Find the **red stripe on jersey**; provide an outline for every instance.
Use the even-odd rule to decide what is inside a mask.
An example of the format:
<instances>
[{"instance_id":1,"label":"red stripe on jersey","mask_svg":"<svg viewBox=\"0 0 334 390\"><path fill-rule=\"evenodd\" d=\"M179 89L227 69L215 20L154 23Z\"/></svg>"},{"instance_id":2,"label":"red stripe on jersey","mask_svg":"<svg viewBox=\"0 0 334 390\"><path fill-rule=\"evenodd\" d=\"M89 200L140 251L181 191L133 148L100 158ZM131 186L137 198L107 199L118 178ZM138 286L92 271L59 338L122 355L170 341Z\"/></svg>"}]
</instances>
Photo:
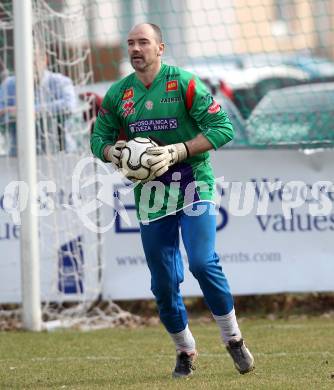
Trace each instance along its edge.
<instances>
[{"instance_id":1,"label":"red stripe on jersey","mask_svg":"<svg viewBox=\"0 0 334 390\"><path fill-rule=\"evenodd\" d=\"M189 111L192 108L194 95L195 95L195 90L196 84L194 79L191 79L188 85L188 87L186 93L186 107Z\"/></svg>"}]
</instances>

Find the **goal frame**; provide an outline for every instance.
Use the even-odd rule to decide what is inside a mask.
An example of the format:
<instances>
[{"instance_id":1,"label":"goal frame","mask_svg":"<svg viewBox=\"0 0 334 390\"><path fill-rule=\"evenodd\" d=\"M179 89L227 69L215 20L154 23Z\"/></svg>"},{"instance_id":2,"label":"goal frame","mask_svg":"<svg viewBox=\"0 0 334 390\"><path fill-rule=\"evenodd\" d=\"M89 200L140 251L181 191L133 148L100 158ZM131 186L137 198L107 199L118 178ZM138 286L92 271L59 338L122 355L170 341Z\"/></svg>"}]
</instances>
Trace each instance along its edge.
<instances>
[{"instance_id":1,"label":"goal frame","mask_svg":"<svg viewBox=\"0 0 334 390\"><path fill-rule=\"evenodd\" d=\"M30 193L26 201L19 193L19 205L21 212L21 231L20 235L21 275L22 321L24 330L40 331L42 327L41 302L40 295L40 261L38 232L37 201L37 163L35 149L36 141L34 103L34 74L32 20L32 0L13 0L13 6L14 26L16 94L17 114L18 156L19 180L27 184Z\"/></svg>"}]
</instances>

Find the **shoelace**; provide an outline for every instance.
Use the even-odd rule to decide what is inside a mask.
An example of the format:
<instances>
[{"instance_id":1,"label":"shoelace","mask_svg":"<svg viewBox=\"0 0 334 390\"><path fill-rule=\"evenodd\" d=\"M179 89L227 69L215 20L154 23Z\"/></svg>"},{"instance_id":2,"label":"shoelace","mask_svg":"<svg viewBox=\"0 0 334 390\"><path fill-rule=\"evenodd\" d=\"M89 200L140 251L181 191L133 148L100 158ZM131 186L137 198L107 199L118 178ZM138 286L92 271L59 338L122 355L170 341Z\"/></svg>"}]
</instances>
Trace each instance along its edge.
<instances>
[{"instance_id":1,"label":"shoelace","mask_svg":"<svg viewBox=\"0 0 334 390\"><path fill-rule=\"evenodd\" d=\"M182 369L189 370L196 370L196 368L193 364L191 356L189 356L186 354L181 354L180 357L180 365Z\"/></svg>"},{"instance_id":2,"label":"shoelace","mask_svg":"<svg viewBox=\"0 0 334 390\"><path fill-rule=\"evenodd\" d=\"M244 352L242 348L243 346L243 344L235 344L231 346L231 349L236 353L243 358L245 358Z\"/></svg>"}]
</instances>

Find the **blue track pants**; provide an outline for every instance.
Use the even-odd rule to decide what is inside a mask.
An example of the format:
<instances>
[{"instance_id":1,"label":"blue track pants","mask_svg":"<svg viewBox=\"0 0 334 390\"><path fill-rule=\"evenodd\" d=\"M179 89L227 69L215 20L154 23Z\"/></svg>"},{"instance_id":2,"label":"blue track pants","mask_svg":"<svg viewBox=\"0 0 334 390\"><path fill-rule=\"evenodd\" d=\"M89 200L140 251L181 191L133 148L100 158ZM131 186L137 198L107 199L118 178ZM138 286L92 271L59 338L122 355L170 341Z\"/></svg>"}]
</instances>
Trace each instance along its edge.
<instances>
[{"instance_id":1,"label":"blue track pants","mask_svg":"<svg viewBox=\"0 0 334 390\"><path fill-rule=\"evenodd\" d=\"M200 202L188 207L196 212L199 206L206 211L197 216L189 215L183 210L147 224L140 224L141 236L147 263L151 273L151 289L156 299L161 321L170 333L177 333L185 329L188 322L186 311L180 291L179 286L183 279L183 264L179 248L180 232L188 258L190 271L198 281L206 301L213 314L222 315L229 313L233 308L233 300L227 280L219 263L219 258L215 251L216 224L215 205L209 202Z\"/></svg>"}]
</instances>

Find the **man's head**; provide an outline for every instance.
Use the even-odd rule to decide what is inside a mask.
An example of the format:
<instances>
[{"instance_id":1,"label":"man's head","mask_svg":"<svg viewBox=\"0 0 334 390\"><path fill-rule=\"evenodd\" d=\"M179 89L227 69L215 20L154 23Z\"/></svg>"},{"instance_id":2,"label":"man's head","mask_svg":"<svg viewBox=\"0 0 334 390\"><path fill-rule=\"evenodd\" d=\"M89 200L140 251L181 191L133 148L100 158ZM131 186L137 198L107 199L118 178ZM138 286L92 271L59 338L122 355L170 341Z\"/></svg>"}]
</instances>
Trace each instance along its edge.
<instances>
[{"instance_id":1,"label":"man's head","mask_svg":"<svg viewBox=\"0 0 334 390\"><path fill-rule=\"evenodd\" d=\"M164 51L164 44L162 41L162 36L160 28L156 25L147 23L143 23L135 26L128 34L128 52L131 64L137 72L144 72L151 68L153 69L160 66L161 60L161 56Z\"/></svg>"}]
</instances>

